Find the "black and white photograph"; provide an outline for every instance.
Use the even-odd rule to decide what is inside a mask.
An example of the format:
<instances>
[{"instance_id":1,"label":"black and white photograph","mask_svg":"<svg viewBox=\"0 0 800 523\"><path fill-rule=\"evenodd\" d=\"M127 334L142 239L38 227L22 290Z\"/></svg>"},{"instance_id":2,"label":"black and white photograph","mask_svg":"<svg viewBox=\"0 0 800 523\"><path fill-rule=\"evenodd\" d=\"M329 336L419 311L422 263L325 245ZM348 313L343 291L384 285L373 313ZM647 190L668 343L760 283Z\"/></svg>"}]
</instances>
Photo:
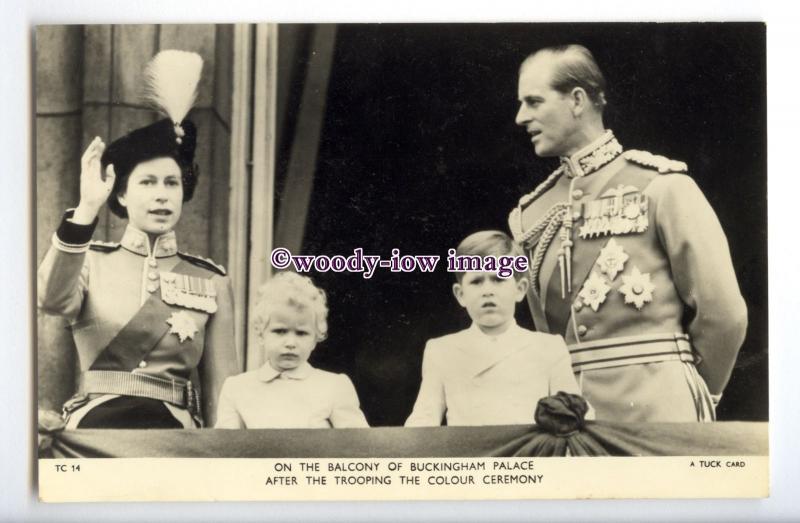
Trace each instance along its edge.
<instances>
[{"instance_id":1,"label":"black and white photograph","mask_svg":"<svg viewBox=\"0 0 800 523\"><path fill-rule=\"evenodd\" d=\"M767 25L758 21L645 23L305 23L37 25L32 48L36 336L35 343L39 486L43 501L204 500L207 491L95 490L66 487L58 471L101 464L137 467L149 458L208 464L223 478L239 464L256 476L248 493L227 490L214 499L519 499L587 497L765 497L769 495L769 335L767 235ZM667 491L631 476L660 463L676 489ZM623 458L615 470L590 457Z\"/></svg>"}]
</instances>

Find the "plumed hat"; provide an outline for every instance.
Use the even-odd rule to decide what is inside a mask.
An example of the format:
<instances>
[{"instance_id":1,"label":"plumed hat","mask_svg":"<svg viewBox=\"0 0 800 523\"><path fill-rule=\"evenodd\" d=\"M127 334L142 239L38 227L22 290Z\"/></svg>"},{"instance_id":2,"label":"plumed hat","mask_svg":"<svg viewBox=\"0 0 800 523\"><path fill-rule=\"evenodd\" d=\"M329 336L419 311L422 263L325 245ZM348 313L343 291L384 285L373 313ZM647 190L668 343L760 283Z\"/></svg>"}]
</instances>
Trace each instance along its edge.
<instances>
[{"instance_id":1,"label":"plumed hat","mask_svg":"<svg viewBox=\"0 0 800 523\"><path fill-rule=\"evenodd\" d=\"M139 163L162 157L173 158L181 169L183 186L183 201L189 201L193 195L198 173L194 162L197 134L196 127L186 116L194 103L203 63L201 57L196 53L174 50L166 50L158 53L145 67L145 101L168 117L147 126L134 130L110 144L103 153L101 160L103 169L113 163L116 177L108 204L112 212L126 219L127 211L119 202L117 196L126 190L129 175Z\"/></svg>"}]
</instances>

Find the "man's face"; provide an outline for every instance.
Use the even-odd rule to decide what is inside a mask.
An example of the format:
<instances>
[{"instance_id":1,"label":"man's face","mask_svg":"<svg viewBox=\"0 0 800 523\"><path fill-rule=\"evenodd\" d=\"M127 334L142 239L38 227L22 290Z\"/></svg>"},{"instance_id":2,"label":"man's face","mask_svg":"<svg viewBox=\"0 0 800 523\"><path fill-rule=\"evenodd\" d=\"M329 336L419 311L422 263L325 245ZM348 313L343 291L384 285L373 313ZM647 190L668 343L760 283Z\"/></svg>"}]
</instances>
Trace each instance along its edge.
<instances>
[{"instance_id":1,"label":"man's face","mask_svg":"<svg viewBox=\"0 0 800 523\"><path fill-rule=\"evenodd\" d=\"M571 97L554 90L551 86L555 60L547 56L537 56L525 63L520 74L518 88L518 96L520 107L515 120L518 125L525 127L531 138L536 154L541 157L568 156L578 150L578 122L572 110L573 105Z\"/></svg>"},{"instance_id":2,"label":"man's face","mask_svg":"<svg viewBox=\"0 0 800 523\"><path fill-rule=\"evenodd\" d=\"M505 331L513 318L516 304L524 298L527 287L527 280L523 279L518 280L513 277L503 279L493 272L466 272L461 281L453 285L453 292L460 305L466 309L471 319L487 334L499 334Z\"/></svg>"}]
</instances>

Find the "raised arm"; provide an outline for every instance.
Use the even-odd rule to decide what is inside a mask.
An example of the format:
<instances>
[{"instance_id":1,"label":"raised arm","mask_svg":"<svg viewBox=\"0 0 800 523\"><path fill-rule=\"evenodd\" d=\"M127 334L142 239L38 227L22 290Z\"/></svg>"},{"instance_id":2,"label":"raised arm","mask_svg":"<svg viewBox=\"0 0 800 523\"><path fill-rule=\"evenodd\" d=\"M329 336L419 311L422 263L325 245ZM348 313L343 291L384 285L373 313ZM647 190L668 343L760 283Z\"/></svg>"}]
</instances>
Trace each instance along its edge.
<instances>
[{"instance_id":1,"label":"raised arm","mask_svg":"<svg viewBox=\"0 0 800 523\"><path fill-rule=\"evenodd\" d=\"M72 320L78 315L87 285L86 252L96 225L98 212L107 199L113 187L115 176L112 164L107 167L106 173L102 173L100 161L105 145L100 138L95 138L84 153L81 160L80 201L77 208L66 212L58 229L52 238L52 244L41 264L38 273L37 300L39 308L46 313L60 315Z\"/></svg>"}]
</instances>

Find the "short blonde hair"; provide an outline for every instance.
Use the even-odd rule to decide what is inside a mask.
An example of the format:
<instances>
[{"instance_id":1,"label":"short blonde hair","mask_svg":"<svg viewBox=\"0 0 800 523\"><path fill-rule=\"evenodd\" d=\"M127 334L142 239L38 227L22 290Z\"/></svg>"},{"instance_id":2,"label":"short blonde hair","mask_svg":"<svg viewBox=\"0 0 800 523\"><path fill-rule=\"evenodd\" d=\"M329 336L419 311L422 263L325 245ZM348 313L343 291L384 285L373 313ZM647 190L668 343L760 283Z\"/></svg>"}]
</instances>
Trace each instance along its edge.
<instances>
[{"instance_id":1,"label":"short blonde hair","mask_svg":"<svg viewBox=\"0 0 800 523\"><path fill-rule=\"evenodd\" d=\"M315 286L310 278L291 272L283 272L275 275L259 288L257 302L253 310L255 332L262 339L269 323L270 317L275 307L279 305L288 305L299 310L309 309L313 313L317 342L322 341L327 338L328 330L327 319L328 311L326 294L323 290Z\"/></svg>"}]
</instances>

